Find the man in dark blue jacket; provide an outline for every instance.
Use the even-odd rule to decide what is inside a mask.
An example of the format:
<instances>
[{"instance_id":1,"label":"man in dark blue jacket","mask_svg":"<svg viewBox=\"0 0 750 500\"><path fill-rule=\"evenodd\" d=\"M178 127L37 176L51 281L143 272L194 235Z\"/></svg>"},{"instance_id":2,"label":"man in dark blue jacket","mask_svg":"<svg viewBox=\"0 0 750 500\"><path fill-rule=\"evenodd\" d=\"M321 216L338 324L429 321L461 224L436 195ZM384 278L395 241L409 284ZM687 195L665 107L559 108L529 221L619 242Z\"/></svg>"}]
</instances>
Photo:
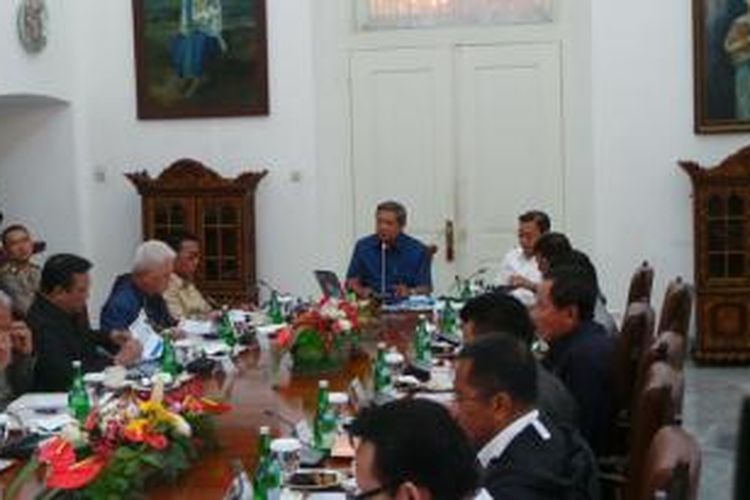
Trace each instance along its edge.
<instances>
[{"instance_id":1,"label":"man in dark blue jacket","mask_svg":"<svg viewBox=\"0 0 750 500\"><path fill-rule=\"evenodd\" d=\"M561 265L549 270L538 290L538 302L533 314L538 332L551 346L543 364L562 381L578 403L580 428L595 454L600 455L606 453L607 433L612 420L614 385L614 340L599 323L594 322L594 310L598 292L595 278L588 268L572 265Z\"/></svg>"}]
</instances>

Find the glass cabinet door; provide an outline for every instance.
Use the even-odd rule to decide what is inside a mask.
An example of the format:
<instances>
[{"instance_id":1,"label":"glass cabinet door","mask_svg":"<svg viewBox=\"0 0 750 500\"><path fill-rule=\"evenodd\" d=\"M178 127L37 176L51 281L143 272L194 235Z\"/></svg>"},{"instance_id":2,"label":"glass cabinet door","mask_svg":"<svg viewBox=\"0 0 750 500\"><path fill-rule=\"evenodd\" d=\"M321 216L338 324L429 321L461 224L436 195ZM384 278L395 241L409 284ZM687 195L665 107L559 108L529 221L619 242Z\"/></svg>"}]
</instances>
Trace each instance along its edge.
<instances>
[{"instance_id":1,"label":"glass cabinet door","mask_svg":"<svg viewBox=\"0 0 750 500\"><path fill-rule=\"evenodd\" d=\"M200 237L203 241L202 278L207 282L216 281L236 281L241 279L243 271L243 262L241 253L243 232L242 227L242 200L231 198L199 199L199 212L200 216L199 225Z\"/></svg>"},{"instance_id":2,"label":"glass cabinet door","mask_svg":"<svg viewBox=\"0 0 750 500\"><path fill-rule=\"evenodd\" d=\"M167 198L155 197L148 200L149 205L148 210L149 215L147 237L163 240L173 234L183 232L193 232L194 228L194 202L193 198Z\"/></svg>"},{"instance_id":3,"label":"glass cabinet door","mask_svg":"<svg viewBox=\"0 0 750 500\"><path fill-rule=\"evenodd\" d=\"M709 191L704 198L703 208L704 228L704 234L702 240L704 264L704 274L707 280L720 280L730 282L748 279L748 260L750 256L748 251L747 200L742 191L723 191Z\"/></svg>"}]
</instances>

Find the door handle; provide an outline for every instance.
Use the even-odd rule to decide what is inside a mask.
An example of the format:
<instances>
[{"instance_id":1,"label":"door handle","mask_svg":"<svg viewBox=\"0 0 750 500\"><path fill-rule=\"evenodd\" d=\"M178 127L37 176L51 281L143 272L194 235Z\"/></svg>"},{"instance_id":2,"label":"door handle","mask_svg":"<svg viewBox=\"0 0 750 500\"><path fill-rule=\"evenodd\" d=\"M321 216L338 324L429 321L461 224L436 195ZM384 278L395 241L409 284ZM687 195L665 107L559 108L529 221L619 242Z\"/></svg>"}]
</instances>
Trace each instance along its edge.
<instances>
[{"instance_id":1,"label":"door handle","mask_svg":"<svg viewBox=\"0 0 750 500\"><path fill-rule=\"evenodd\" d=\"M446 252L446 262L453 262L455 259L455 236L454 223L452 220L448 219L445 226Z\"/></svg>"}]
</instances>

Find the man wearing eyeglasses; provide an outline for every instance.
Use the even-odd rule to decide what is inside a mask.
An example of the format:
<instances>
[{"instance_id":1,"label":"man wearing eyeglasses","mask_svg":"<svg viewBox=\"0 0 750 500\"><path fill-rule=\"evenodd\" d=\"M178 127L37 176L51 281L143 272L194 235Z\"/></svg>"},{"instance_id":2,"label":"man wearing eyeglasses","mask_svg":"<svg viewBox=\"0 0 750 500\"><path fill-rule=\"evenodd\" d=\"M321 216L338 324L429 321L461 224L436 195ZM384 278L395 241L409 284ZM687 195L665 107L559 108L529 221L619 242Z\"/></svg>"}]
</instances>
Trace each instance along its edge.
<instances>
[{"instance_id":1,"label":"man wearing eyeglasses","mask_svg":"<svg viewBox=\"0 0 750 500\"><path fill-rule=\"evenodd\" d=\"M483 489L478 498L538 500L595 500L600 498L596 467L593 454L576 431L566 427L559 427L537 410L537 364L529 348L515 337L507 334L491 334L466 345L460 354L456 368L454 414L478 452L478 459L484 470L482 483Z\"/></svg>"},{"instance_id":2,"label":"man wearing eyeglasses","mask_svg":"<svg viewBox=\"0 0 750 500\"><path fill-rule=\"evenodd\" d=\"M446 408L436 403L425 400L413 399L396 401L385 405L364 410L352 424L351 433L359 442L356 454L356 478L359 492L354 498L358 499L439 500L461 500L473 498L477 489L478 477L475 455L465 436Z\"/></svg>"}]
</instances>

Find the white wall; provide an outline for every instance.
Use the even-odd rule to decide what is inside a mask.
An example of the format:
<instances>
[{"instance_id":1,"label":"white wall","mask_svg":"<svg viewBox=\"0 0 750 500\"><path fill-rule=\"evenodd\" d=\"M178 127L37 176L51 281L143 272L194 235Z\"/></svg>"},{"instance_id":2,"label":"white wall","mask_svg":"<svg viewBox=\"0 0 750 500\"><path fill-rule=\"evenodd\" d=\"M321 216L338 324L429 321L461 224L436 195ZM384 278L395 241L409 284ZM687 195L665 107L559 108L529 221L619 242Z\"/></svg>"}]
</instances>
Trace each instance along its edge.
<instances>
[{"instance_id":1,"label":"white wall","mask_svg":"<svg viewBox=\"0 0 750 500\"><path fill-rule=\"evenodd\" d=\"M6 224L24 223L57 252L83 252L82 220L79 215L79 187L74 176L75 158L71 109L65 104L14 103L10 104L0 101L0 208L4 212Z\"/></svg>"},{"instance_id":2,"label":"white wall","mask_svg":"<svg viewBox=\"0 0 750 500\"><path fill-rule=\"evenodd\" d=\"M70 43L72 32L70 28L70 9L67 8L68 0L47 0L50 25L48 35L48 45L42 53L34 55L25 53L18 40L16 25L18 0L6 0L0 3L0 94L30 94L43 95L67 100L71 94Z\"/></svg>"},{"instance_id":3,"label":"white wall","mask_svg":"<svg viewBox=\"0 0 750 500\"><path fill-rule=\"evenodd\" d=\"M625 301L629 276L641 260L648 259L656 269L656 297L660 303L666 282L678 274L693 282L692 216L689 179L676 165L677 159L694 159L705 165L714 165L736 149L750 142L747 135L723 136L696 136L693 132L693 89L691 7L685 0L635 1L595 0L592 4L593 113L596 237L594 256L599 265L601 280L613 308L622 309Z\"/></svg>"},{"instance_id":4,"label":"white wall","mask_svg":"<svg viewBox=\"0 0 750 500\"><path fill-rule=\"evenodd\" d=\"M154 176L175 159L185 157L197 158L228 177L247 169L268 169L271 173L260 183L257 202L259 276L290 292L307 293L313 289L311 274L315 260L315 180L314 89L311 40L311 2L268 2L271 115L267 117L223 119L140 121L136 119L131 1L76 0L76 28L80 33L75 55L80 59L77 105L83 109L81 123L83 138L81 163L86 194L89 198L90 255L97 264L94 306L102 301L115 274L127 270L134 247L140 239L140 203L135 190L121 174L147 168ZM94 173L98 170L105 173L104 183L94 183ZM298 184L290 181L293 170L302 174Z\"/></svg>"}]
</instances>

